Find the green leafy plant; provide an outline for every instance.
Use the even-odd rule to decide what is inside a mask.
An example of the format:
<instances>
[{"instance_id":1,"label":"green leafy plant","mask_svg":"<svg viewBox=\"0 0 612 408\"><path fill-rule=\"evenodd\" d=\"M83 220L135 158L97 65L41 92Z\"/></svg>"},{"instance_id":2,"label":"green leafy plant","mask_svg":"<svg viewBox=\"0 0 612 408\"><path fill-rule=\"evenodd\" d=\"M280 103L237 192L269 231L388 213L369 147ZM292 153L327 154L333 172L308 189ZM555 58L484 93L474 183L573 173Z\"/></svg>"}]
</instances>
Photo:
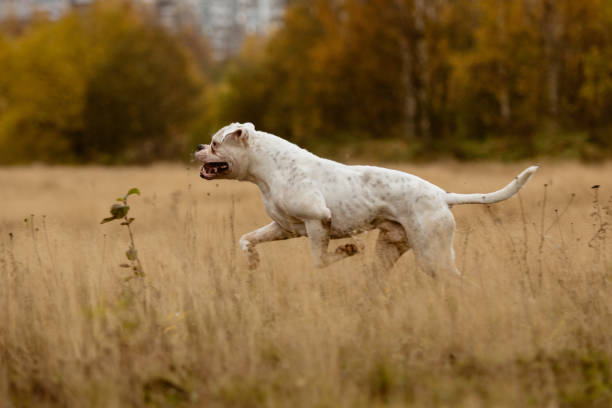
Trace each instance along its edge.
<instances>
[{"instance_id":1,"label":"green leafy plant","mask_svg":"<svg viewBox=\"0 0 612 408\"><path fill-rule=\"evenodd\" d=\"M117 203L113 204L110 209L111 217L104 218L101 222L102 224L116 220L122 220L121 225L125 225L129 233L130 245L126 252L126 256L129 262L127 263L120 264L121 267L127 268L131 268L133 272L133 275L127 279L135 278L133 277L142 278L145 274L141 262L138 256L138 252L135 245L133 232L130 225L134 222L135 218L128 216L130 208L127 201L129 196L133 194L140 195L139 189L135 188L131 188L124 196L116 199Z\"/></svg>"}]
</instances>

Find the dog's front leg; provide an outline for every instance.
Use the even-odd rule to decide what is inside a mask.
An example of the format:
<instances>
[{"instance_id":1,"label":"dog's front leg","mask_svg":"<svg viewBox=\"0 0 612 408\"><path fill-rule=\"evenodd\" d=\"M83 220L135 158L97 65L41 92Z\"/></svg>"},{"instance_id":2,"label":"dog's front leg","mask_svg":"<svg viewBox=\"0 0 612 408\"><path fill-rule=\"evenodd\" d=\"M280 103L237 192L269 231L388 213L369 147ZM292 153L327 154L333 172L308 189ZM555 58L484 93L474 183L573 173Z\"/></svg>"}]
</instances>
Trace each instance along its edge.
<instances>
[{"instance_id":1,"label":"dog's front leg","mask_svg":"<svg viewBox=\"0 0 612 408\"><path fill-rule=\"evenodd\" d=\"M305 224L310 244L314 265L319 268L325 267L333 263L355 254L359 251L356 246L352 244L348 244L338 247L335 252L332 253L328 252L329 240L329 222L318 220L307 220Z\"/></svg>"},{"instance_id":2,"label":"dog's front leg","mask_svg":"<svg viewBox=\"0 0 612 408\"><path fill-rule=\"evenodd\" d=\"M294 237L295 235L281 228L276 222L272 222L272 223L244 235L240 238L239 243L247 258L249 269L256 269L260 261L258 253L255 249L255 245L265 242L288 239Z\"/></svg>"}]
</instances>

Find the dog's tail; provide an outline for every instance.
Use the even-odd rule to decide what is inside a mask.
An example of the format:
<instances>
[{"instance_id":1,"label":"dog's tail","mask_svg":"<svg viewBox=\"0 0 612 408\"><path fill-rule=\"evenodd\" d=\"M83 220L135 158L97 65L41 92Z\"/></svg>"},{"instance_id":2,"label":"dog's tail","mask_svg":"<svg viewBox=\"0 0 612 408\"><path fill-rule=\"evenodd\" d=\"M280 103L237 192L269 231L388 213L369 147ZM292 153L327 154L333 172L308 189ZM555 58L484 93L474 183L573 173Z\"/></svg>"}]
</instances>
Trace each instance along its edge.
<instances>
[{"instance_id":1,"label":"dog's tail","mask_svg":"<svg viewBox=\"0 0 612 408\"><path fill-rule=\"evenodd\" d=\"M522 172L511 182L503 188L495 192L484 194L478 193L468 194L447 193L446 200L449 206L461 204L489 204L494 203L508 199L514 195L520 190L540 166L535 165L527 168Z\"/></svg>"}]
</instances>

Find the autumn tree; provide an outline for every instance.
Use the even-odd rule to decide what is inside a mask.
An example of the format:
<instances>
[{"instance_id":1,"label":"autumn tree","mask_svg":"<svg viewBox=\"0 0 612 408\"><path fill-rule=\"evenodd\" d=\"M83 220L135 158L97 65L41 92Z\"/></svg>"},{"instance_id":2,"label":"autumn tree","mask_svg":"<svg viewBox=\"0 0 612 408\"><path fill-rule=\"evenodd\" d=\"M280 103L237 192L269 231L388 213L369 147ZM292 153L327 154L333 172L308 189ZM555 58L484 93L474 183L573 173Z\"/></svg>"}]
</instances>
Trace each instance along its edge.
<instances>
[{"instance_id":1,"label":"autumn tree","mask_svg":"<svg viewBox=\"0 0 612 408\"><path fill-rule=\"evenodd\" d=\"M605 155L612 147L609 133L612 126L611 99L612 6L607 1L533 0L514 1L504 0L368 0L294 0L286 13L283 26L255 53L243 54L233 61L217 89L221 91L224 117L254 121L259 126L307 145L363 139L402 139L408 141L415 155L451 155L462 158L478 158L493 155L515 158L544 154L590 157Z\"/></svg>"},{"instance_id":2,"label":"autumn tree","mask_svg":"<svg viewBox=\"0 0 612 408\"><path fill-rule=\"evenodd\" d=\"M494 157L520 158L538 155L555 155L588 159L612 155L612 7L608 0L477 0L291 0L281 25L266 37L248 36L239 54L213 63L205 41L192 29L167 32L148 15L145 19L128 1L108 0L80 13L71 14L54 23L39 23L25 30L12 28L7 40L0 42L0 141L5 161L26 159L88 161L140 160L175 155L181 143L199 143L227 122L252 121L258 127L310 147L352 145L359 141L403 141L402 157L424 158L444 155L467 159Z\"/></svg>"},{"instance_id":3,"label":"autumn tree","mask_svg":"<svg viewBox=\"0 0 612 408\"><path fill-rule=\"evenodd\" d=\"M166 156L177 148L188 123L196 115L203 83L188 54L171 35L158 25L146 23L134 9L122 2L98 2L86 11L70 13L57 22L42 22L32 27L27 34L12 41L4 64L0 68L4 85L4 111L0 113L0 141L5 161L100 161L104 162L137 161Z\"/></svg>"}]
</instances>

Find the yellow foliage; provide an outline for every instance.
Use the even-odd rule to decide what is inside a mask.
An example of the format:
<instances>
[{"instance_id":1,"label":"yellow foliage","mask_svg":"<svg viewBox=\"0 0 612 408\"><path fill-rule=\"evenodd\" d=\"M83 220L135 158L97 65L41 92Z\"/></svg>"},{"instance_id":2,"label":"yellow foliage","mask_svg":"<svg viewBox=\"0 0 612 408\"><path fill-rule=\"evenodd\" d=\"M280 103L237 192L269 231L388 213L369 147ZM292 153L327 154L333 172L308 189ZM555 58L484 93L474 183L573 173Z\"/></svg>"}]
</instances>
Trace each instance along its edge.
<instances>
[{"instance_id":1,"label":"yellow foliage","mask_svg":"<svg viewBox=\"0 0 612 408\"><path fill-rule=\"evenodd\" d=\"M177 138L193 116L203 83L188 54L177 41L161 28L145 20L133 10L118 3L99 2L87 11L70 13L56 23L40 22L11 43L2 68L5 87L4 111L0 114L0 142L5 155L1 161L77 161L94 160L103 161L140 160L160 155L177 145Z\"/></svg>"},{"instance_id":2,"label":"yellow foliage","mask_svg":"<svg viewBox=\"0 0 612 408\"><path fill-rule=\"evenodd\" d=\"M210 99L214 110L216 101L222 100L223 107L210 120L218 124L233 120L248 120L263 128L316 149L322 143L351 143L358 139L401 138L416 147L411 154L418 156L448 154L463 158L499 154L500 149L486 146L505 146L513 157L554 154L559 150L541 150L548 144L550 129L555 128L559 139L567 139L562 145L574 146L572 155L593 158L592 151L600 151L598 158L612 153L612 143L606 135L612 126L612 91L610 87L612 12L608 2L597 0L577 2L571 0L519 2L491 0L431 0L353 0L313 1L299 0L291 3L285 15L283 26L273 34L256 58L241 56L235 60ZM577 133L588 137L573 138Z\"/></svg>"},{"instance_id":3,"label":"yellow foliage","mask_svg":"<svg viewBox=\"0 0 612 408\"><path fill-rule=\"evenodd\" d=\"M612 6L605 0L537 0L533 1L465 0L296 0L289 3L281 26L265 38L247 37L240 54L212 64L204 41L188 28L171 34L129 1L99 1L84 12L70 14L56 22L39 22L24 30L22 35L0 43L0 162L40 160L117 162L176 157L190 145L207 140L212 132L228 122L248 122L315 150L331 145L363 145L381 139L400 140L411 148L398 152L398 156L420 158L443 155L465 158L494 156L515 158L559 154L592 159L612 155L612 99ZM556 148L549 148L552 139L561 141ZM207 71L215 81L204 81Z\"/></svg>"}]
</instances>

